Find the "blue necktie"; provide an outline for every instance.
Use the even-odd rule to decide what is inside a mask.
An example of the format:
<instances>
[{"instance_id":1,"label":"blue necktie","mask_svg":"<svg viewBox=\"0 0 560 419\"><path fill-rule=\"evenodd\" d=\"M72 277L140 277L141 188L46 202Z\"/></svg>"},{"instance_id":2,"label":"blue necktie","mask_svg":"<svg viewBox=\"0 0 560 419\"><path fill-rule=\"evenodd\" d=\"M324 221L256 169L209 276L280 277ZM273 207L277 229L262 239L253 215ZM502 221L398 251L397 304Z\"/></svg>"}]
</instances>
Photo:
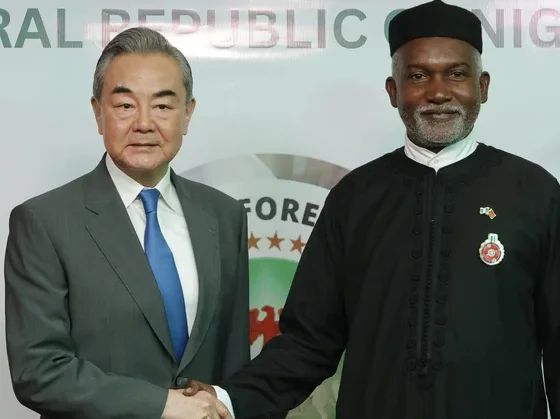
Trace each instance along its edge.
<instances>
[{"instance_id":1,"label":"blue necktie","mask_svg":"<svg viewBox=\"0 0 560 419\"><path fill-rule=\"evenodd\" d=\"M140 194L146 215L146 226L144 238L144 248L153 273L162 296L172 341L177 361L180 362L189 338L184 297L179 276L172 253L163 235L158 221L157 212L158 200L161 193L156 189L144 189Z\"/></svg>"}]
</instances>

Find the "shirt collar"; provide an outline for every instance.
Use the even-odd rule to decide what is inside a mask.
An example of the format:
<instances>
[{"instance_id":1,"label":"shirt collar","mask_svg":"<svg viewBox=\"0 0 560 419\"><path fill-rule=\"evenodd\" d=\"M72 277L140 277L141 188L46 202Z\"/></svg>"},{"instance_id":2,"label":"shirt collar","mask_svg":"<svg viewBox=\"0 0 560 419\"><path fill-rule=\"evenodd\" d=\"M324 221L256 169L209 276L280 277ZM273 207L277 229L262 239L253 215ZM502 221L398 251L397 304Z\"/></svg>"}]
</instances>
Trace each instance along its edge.
<instances>
[{"instance_id":1,"label":"shirt collar","mask_svg":"<svg viewBox=\"0 0 560 419\"><path fill-rule=\"evenodd\" d=\"M138 198L141 191L146 188L126 174L117 166L107 153L105 161L110 176L122 200L125 207L127 208ZM163 200L173 211L180 211L180 203L175 194L173 194L173 187L170 175L170 168L168 168L164 176L155 187L160 193Z\"/></svg>"},{"instance_id":2,"label":"shirt collar","mask_svg":"<svg viewBox=\"0 0 560 419\"><path fill-rule=\"evenodd\" d=\"M457 162L467 157L475 151L478 144L475 138L474 130L466 138L456 143L446 147L437 153L421 147L415 144L406 135L404 151L406 156L420 164L431 167L437 172L439 169Z\"/></svg>"}]
</instances>

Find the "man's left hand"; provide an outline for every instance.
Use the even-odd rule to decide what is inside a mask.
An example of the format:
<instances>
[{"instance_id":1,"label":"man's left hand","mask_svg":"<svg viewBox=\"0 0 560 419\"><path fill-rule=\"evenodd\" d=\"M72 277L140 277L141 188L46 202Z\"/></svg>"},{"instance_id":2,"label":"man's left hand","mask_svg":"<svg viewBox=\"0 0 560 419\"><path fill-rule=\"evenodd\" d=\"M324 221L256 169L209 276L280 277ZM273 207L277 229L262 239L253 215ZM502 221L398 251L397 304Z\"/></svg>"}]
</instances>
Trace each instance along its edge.
<instances>
[{"instance_id":1,"label":"man's left hand","mask_svg":"<svg viewBox=\"0 0 560 419\"><path fill-rule=\"evenodd\" d=\"M196 395L199 391L204 391L208 393L214 397L218 397L217 396L216 392L213 386L199 381L193 380L189 380L189 384L183 391L183 395L188 396L192 396Z\"/></svg>"}]
</instances>

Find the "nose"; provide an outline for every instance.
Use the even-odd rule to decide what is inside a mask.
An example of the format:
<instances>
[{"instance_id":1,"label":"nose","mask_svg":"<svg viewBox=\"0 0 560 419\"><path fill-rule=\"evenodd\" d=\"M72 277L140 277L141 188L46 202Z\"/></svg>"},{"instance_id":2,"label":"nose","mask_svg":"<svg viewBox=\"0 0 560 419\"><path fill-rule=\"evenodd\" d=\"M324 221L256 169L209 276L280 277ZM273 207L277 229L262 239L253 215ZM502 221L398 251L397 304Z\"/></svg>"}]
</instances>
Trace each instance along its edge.
<instances>
[{"instance_id":1,"label":"nose","mask_svg":"<svg viewBox=\"0 0 560 419\"><path fill-rule=\"evenodd\" d=\"M135 118L133 129L140 132L144 133L154 131L154 122L152 117L150 108L145 106L143 107L139 107L138 111L136 114L136 120Z\"/></svg>"},{"instance_id":2,"label":"nose","mask_svg":"<svg viewBox=\"0 0 560 419\"><path fill-rule=\"evenodd\" d=\"M439 76L435 76L430 80L428 88L426 92L426 99L428 102L440 105L450 101L453 99L452 93L447 82L443 77Z\"/></svg>"}]
</instances>

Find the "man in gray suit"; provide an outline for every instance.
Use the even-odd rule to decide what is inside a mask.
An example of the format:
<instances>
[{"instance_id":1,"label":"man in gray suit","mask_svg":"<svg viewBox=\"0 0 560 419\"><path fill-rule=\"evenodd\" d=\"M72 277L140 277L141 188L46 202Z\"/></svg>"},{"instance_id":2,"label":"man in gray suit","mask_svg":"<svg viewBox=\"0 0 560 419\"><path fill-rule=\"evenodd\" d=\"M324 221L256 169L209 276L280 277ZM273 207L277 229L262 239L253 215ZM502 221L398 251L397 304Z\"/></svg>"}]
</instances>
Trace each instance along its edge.
<instances>
[{"instance_id":1,"label":"man in gray suit","mask_svg":"<svg viewBox=\"0 0 560 419\"><path fill-rule=\"evenodd\" d=\"M186 58L157 32L138 27L119 34L104 50L95 70L92 103L99 132L103 137L107 153L93 172L17 206L10 215L10 230L5 261L7 347L14 392L22 404L50 419L186 419L230 417L227 406L206 393L196 399L181 395L190 378L215 383L231 375L249 360L247 220L241 203L214 189L177 176L168 166L179 150L195 107L191 70Z\"/></svg>"}]
</instances>

